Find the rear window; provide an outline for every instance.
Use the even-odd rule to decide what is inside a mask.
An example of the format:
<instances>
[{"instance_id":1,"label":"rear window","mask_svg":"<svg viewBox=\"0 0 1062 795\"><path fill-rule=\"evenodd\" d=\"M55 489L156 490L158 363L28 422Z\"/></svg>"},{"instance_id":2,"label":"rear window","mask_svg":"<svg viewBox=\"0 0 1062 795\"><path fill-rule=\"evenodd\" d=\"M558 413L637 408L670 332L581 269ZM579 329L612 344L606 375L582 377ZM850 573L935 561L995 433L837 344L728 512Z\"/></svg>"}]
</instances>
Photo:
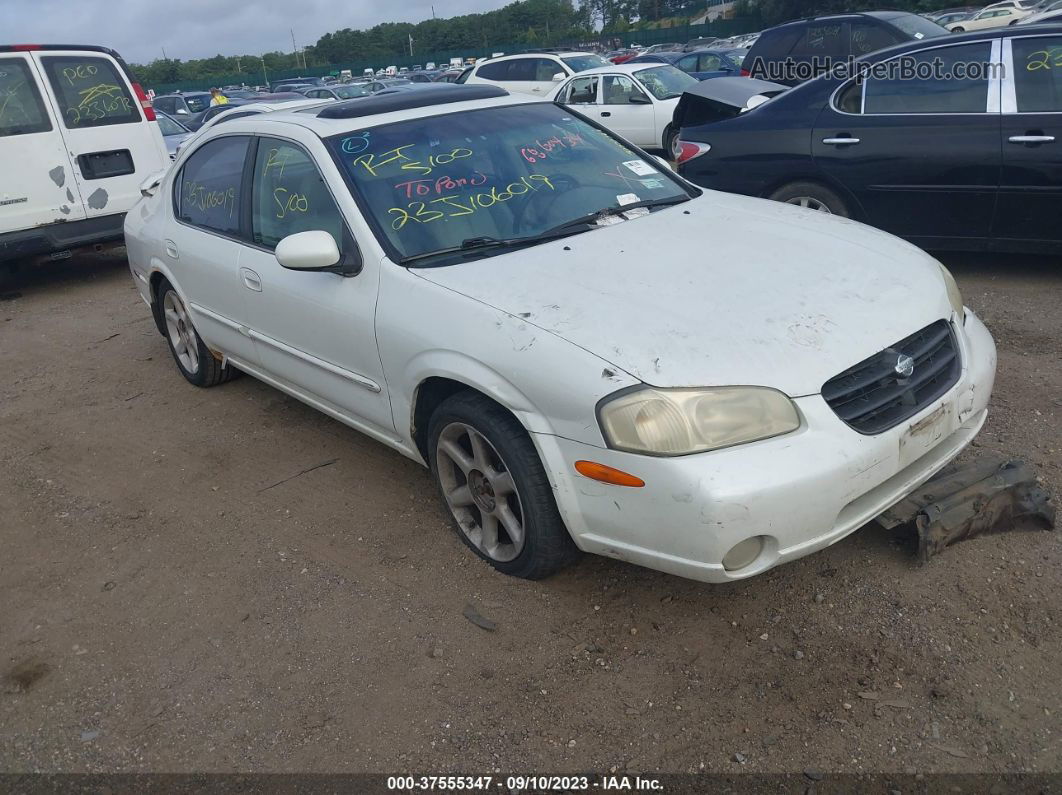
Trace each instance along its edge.
<instances>
[{"instance_id":1,"label":"rear window","mask_svg":"<svg viewBox=\"0 0 1062 795\"><path fill-rule=\"evenodd\" d=\"M576 56L568 56L561 59L573 72L579 72L601 67L610 66L609 62L597 55L593 54Z\"/></svg>"},{"instance_id":2,"label":"rear window","mask_svg":"<svg viewBox=\"0 0 1062 795\"><path fill-rule=\"evenodd\" d=\"M0 59L0 137L10 136L51 130L51 125L44 108L41 96L26 62L21 58Z\"/></svg>"},{"instance_id":3,"label":"rear window","mask_svg":"<svg viewBox=\"0 0 1062 795\"><path fill-rule=\"evenodd\" d=\"M139 108L125 85L125 81L113 63L105 58L81 56L46 56L41 59L60 106L60 111L68 128L74 129L137 122L142 120Z\"/></svg>"},{"instance_id":4,"label":"rear window","mask_svg":"<svg viewBox=\"0 0 1062 795\"><path fill-rule=\"evenodd\" d=\"M949 35L949 31L940 25L919 15L913 14L899 14L894 17L884 18L888 23L902 32L907 38L919 40L945 35Z\"/></svg>"},{"instance_id":5,"label":"rear window","mask_svg":"<svg viewBox=\"0 0 1062 795\"><path fill-rule=\"evenodd\" d=\"M211 98L211 94L198 94L196 95L185 95L183 98L188 110L193 114L198 114L210 106Z\"/></svg>"}]
</instances>

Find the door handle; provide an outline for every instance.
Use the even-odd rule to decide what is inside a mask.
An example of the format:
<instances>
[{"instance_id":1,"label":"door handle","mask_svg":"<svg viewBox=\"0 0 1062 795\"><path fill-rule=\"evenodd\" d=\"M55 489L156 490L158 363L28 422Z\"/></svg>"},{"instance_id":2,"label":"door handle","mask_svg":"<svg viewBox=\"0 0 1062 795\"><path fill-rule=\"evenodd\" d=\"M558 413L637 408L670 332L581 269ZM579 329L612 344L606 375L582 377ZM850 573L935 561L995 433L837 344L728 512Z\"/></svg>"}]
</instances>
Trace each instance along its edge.
<instances>
[{"instance_id":1,"label":"door handle","mask_svg":"<svg viewBox=\"0 0 1062 795\"><path fill-rule=\"evenodd\" d=\"M835 137L822 139L822 143L829 145L854 145L860 143L860 139L852 137Z\"/></svg>"},{"instance_id":2,"label":"door handle","mask_svg":"<svg viewBox=\"0 0 1062 795\"><path fill-rule=\"evenodd\" d=\"M174 259L178 259L179 255L178 250L175 243L171 240L165 240L165 249L166 253L170 258Z\"/></svg>"},{"instance_id":3,"label":"door handle","mask_svg":"<svg viewBox=\"0 0 1062 795\"><path fill-rule=\"evenodd\" d=\"M1054 142L1056 137L1049 135L1018 135L1016 136L1012 136L1008 139L1010 143L1027 144L1037 144Z\"/></svg>"},{"instance_id":4,"label":"door handle","mask_svg":"<svg viewBox=\"0 0 1062 795\"><path fill-rule=\"evenodd\" d=\"M600 114L603 117L609 117L611 116L611 112L607 111L605 111Z\"/></svg>"},{"instance_id":5,"label":"door handle","mask_svg":"<svg viewBox=\"0 0 1062 795\"><path fill-rule=\"evenodd\" d=\"M262 283L259 275L255 272L247 268L240 268L240 275L246 288L256 292L262 292Z\"/></svg>"}]
</instances>

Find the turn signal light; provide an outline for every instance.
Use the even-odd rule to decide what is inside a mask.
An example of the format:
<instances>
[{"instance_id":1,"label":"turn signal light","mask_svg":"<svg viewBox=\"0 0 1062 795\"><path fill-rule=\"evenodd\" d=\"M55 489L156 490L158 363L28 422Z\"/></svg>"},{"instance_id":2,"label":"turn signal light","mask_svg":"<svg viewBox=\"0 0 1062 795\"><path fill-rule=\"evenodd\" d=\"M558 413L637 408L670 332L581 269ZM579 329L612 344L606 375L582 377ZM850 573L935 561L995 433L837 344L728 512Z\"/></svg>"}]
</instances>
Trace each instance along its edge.
<instances>
[{"instance_id":1,"label":"turn signal light","mask_svg":"<svg viewBox=\"0 0 1062 795\"><path fill-rule=\"evenodd\" d=\"M132 86L137 99L145 115L147 122L156 121L156 115L150 100L139 83L133 82Z\"/></svg>"},{"instance_id":2,"label":"turn signal light","mask_svg":"<svg viewBox=\"0 0 1062 795\"><path fill-rule=\"evenodd\" d=\"M645 486L645 482L638 477L609 466L595 462L580 460L575 463L575 470L587 478L614 485L639 488Z\"/></svg>"}]
</instances>

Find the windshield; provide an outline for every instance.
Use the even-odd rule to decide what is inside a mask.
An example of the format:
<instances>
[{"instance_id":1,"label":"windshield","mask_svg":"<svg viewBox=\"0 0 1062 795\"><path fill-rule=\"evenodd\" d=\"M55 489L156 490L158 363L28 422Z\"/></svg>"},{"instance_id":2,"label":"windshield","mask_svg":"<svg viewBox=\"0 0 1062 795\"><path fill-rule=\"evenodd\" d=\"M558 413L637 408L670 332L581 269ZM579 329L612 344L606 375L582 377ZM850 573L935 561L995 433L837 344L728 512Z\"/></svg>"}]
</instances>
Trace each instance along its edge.
<instances>
[{"instance_id":1,"label":"windshield","mask_svg":"<svg viewBox=\"0 0 1062 795\"><path fill-rule=\"evenodd\" d=\"M177 135L189 132L186 128L179 124L167 115L161 114L156 114L157 119L160 131L163 136Z\"/></svg>"},{"instance_id":2,"label":"windshield","mask_svg":"<svg viewBox=\"0 0 1062 795\"><path fill-rule=\"evenodd\" d=\"M191 96L185 95L184 100L191 113L199 113L210 106L211 96L207 94Z\"/></svg>"},{"instance_id":3,"label":"windshield","mask_svg":"<svg viewBox=\"0 0 1062 795\"><path fill-rule=\"evenodd\" d=\"M945 35L949 35L949 31L931 20L917 15L904 13L886 19L889 23L897 28L910 38L915 39L930 38Z\"/></svg>"},{"instance_id":4,"label":"windshield","mask_svg":"<svg viewBox=\"0 0 1062 795\"><path fill-rule=\"evenodd\" d=\"M637 72L636 76L639 81L657 100L662 100L680 97L685 91L699 83L697 79L671 65L662 65Z\"/></svg>"},{"instance_id":5,"label":"windshield","mask_svg":"<svg viewBox=\"0 0 1062 795\"><path fill-rule=\"evenodd\" d=\"M339 86L332 89L340 99L351 99L371 95L371 92L366 85L348 85L344 86Z\"/></svg>"},{"instance_id":6,"label":"windshield","mask_svg":"<svg viewBox=\"0 0 1062 795\"><path fill-rule=\"evenodd\" d=\"M571 69L575 72L579 72L600 67L608 66L611 64L600 56L593 54L563 57L561 60Z\"/></svg>"},{"instance_id":7,"label":"windshield","mask_svg":"<svg viewBox=\"0 0 1062 795\"><path fill-rule=\"evenodd\" d=\"M479 239L508 240L538 236L576 219L639 202L688 198L689 194L655 161L647 160L626 145L555 104L536 103L497 107L400 122L362 131L356 130L328 138L330 148L350 179L360 204L394 259L402 259L455 247Z\"/></svg>"}]
</instances>

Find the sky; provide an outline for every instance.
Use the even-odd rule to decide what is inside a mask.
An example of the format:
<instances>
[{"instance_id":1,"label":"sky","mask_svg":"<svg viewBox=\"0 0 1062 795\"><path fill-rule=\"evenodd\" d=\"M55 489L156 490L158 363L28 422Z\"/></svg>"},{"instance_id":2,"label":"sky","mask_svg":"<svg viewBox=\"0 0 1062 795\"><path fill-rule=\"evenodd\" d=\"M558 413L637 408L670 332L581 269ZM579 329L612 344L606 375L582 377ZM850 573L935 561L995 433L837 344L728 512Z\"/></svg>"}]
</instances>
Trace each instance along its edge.
<instances>
[{"instance_id":1,"label":"sky","mask_svg":"<svg viewBox=\"0 0 1062 795\"><path fill-rule=\"evenodd\" d=\"M299 47L315 43L322 34L344 28L367 28L382 22L417 22L432 17L432 4L438 17L447 17L499 8L510 0L403 0L397 3L371 0L0 0L0 43L50 43L103 45L116 50L129 62L144 63L166 56L183 59L292 50L292 28Z\"/></svg>"}]
</instances>

